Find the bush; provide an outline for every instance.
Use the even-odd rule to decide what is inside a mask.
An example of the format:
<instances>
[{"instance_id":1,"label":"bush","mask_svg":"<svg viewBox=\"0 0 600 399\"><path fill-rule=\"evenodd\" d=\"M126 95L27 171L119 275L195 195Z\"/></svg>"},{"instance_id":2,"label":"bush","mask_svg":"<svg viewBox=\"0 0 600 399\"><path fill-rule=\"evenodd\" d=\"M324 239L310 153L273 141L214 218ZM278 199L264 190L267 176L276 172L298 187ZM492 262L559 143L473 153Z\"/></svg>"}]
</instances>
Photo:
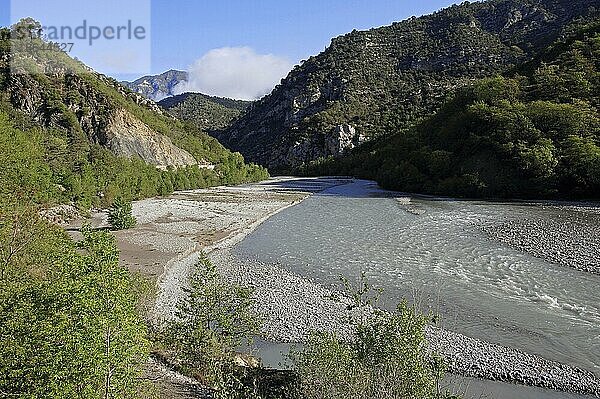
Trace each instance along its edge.
<instances>
[{"instance_id":1,"label":"bush","mask_svg":"<svg viewBox=\"0 0 600 399\"><path fill-rule=\"evenodd\" d=\"M206 256L202 255L190 280L190 288L186 290L186 298L179 302L175 320L170 322L164 335L166 347L173 351L173 355L183 371L200 379L215 390L214 398L233 399L259 398L255 381L246 369L235 365L236 351L241 345L249 344L252 338L258 331L258 320L252 310L251 290L243 287L225 282L218 273L215 267Z\"/></svg>"},{"instance_id":2,"label":"bush","mask_svg":"<svg viewBox=\"0 0 600 399\"><path fill-rule=\"evenodd\" d=\"M414 307L402 301L392 313L376 310L370 316L354 322L353 339L345 340L333 333L325 332L313 333L300 351L292 351L290 357L300 380L298 396L306 399L379 398L393 399L398 398L441 398L449 396L439 391L439 382L444 374L444 364L439 356L426 352L425 327L431 321L430 317L419 314ZM356 301L369 291L369 287L364 285L359 293L353 295Z\"/></svg>"},{"instance_id":3,"label":"bush","mask_svg":"<svg viewBox=\"0 0 600 399\"><path fill-rule=\"evenodd\" d=\"M137 222L135 218L132 214L132 207L131 202L126 201L120 197L117 197L114 201L109 211L108 217L108 221L110 225L113 230L122 230L131 228L135 226Z\"/></svg>"},{"instance_id":4,"label":"bush","mask_svg":"<svg viewBox=\"0 0 600 399\"><path fill-rule=\"evenodd\" d=\"M21 207L4 208L0 205L0 319L0 397L37 398L79 398L92 399L111 398L132 399L146 393L147 384L140 381L143 366L149 356L146 326L136 309L140 299L138 282L127 270L119 265L119 255L114 237L107 232L83 229L83 241L75 245L64 232L40 219L35 210Z\"/></svg>"}]
</instances>

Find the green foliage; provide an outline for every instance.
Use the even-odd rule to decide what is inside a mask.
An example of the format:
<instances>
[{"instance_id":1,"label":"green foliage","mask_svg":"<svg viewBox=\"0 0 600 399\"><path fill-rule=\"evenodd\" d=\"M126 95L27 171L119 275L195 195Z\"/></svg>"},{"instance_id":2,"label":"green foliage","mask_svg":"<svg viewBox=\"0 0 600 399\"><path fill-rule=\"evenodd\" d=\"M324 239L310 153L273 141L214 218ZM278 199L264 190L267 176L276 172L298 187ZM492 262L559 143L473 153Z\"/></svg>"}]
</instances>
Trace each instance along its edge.
<instances>
[{"instance_id":1,"label":"green foliage","mask_svg":"<svg viewBox=\"0 0 600 399\"><path fill-rule=\"evenodd\" d=\"M140 103L139 99L113 79L91 72L80 62L61 52L47 51L26 54L22 61L32 65L25 65L29 73L11 74L9 61L15 57L8 35L3 34L0 40L0 167L4 172L0 178L2 196L17 194L23 198L31 198L37 203L48 204L73 202L83 209L110 205L116 197L122 197L133 200L170 193L174 190L201 188L221 184L234 184L265 179L268 175L266 169L248 164L192 124L186 124ZM193 166L162 171L138 159L119 158L98 144L106 132L103 131L117 110L128 112L155 131L168 137L177 145L191 153L200 164L214 164L215 170ZM33 93L34 102L24 110L21 101L23 88ZM37 24L32 20L23 22L25 27Z\"/></svg>"},{"instance_id":2,"label":"green foliage","mask_svg":"<svg viewBox=\"0 0 600 399\"><path fill-rule=\"evenodd\" d=\"M148 357L148 345L145 326L136 309L138 300L136 283L128 271L118 265L118 251L113 237L105 232L83 231L84 240L76 245L60 230L39 219L35 210L17 205L3 205L0 217L0 260L2 275L0 281L0 395L9 397L32 398L50 397L71 398L137 398L144 388L138 380L142 366Z\"/></svg>"},{"instance_id":3,"label":"green foliage","mask_svg":"<svg viewBox=\"0 0 600 399\"><path fill-rule=\"evenodd\" d=\"M114 200L114 202L109 210L108 217L108 222L113 230L121 230L133 228L137 222L135 218L132 214L132 206L131 202L125 201L123 198L119 197Z\"/></svg>"},{"instance_id":4,"label":"green foliage","mask_svg":"<svg viewBox=\"0 0 600 399\"><path fill-rule=\"evenodd\" d=\"M333 333L313 333L301 349L292 352L291 357L294 367L300 378L299 397L309 399L364 398L441 398L448 397L446 393L440 393L438 384L444 373L444 366L442 360L434 354L429 354L426 348L425 329L431 318L420 314L405 302L401 302L392 313L376 310L371 314L353 320L353 337L349 340L345 340ZM371 291L371 287L365 283L364 276L360 288L352 295L355 305L363 310L365 305L371 302L363 300Z\"/></svg>"},{"instance_id":5,"label":"green foliage","mask_svg":"<svg viewBox=\"0 0 600 399\"><path fill-rule=\"evenodd\" d=\"M158 104L167 109L171 114L184 121L188 121L193 123L203 131L209 131L220 130L228 127L233 120L241 115L244 110L249 106L250 102L217 97L213 97L198 93L186 93L176 96L163 99Z\"/></svg>"},{"instance_id":6,"label":"green foliage","mask_svg":"<svg viewBox=\"0 0 600 399\"><path fill-rule=\"evenodd\" d=\"M307 174L351 174L376 180L386 188L431 194L473 197L584 198L600 198L598 179L597 152L600 141L600 24L595 23L581 28L548 48L547 54L539 59L537 65L527 64L511 76L483 79L457 90L437 112L413 128L375 141L341 159L333 159L303 166L299 172Z\"/></svg>"},{"instance_id":7,"label":"green foliage","mask_svg":"<svg viewBox=\"0 0 600 399\"><path fill-rule=\"evenodd\" d=\"M40 131L35 129L24 131L13 128L8 115L0 111L0 171L0 198L12 197L29 198L37 202L47 202L57 194L57 190L52 181L52 172L45 161L42 135Z\"/></svg>"},{"instance_id":8,"label":"green foliage","mask_svg":"<svg viewBox=\"0 0 600 399\"><path fill-rule=\"evenodd\" d=\"M575 186L575 190L580 190L580 195L585 195L589 192L600 193L600 147L597 143L589 138L583 138L576 136L569 136L564 142L564 154L561 165L563 172L563 179L562 184L570 188Z\"/></svg>"},{"instance_id":9,"label":"green foliage","mask_svg":"<svg viewBox=\"0 0 600 399\"><path fill-rule=\"evenodd\" d=\"M190 287L186 291L186 298L178 304L178 312L174 321L170 323L165 334L167 347L175 351L174 355L176 359L188 373L195 374L215 389L215 398L248 398L257 397L256 388L252 381L247 381L247 371L235 365L234 360L237 348L244 344L248 344L258 330L258 319L251 309L253 302L250 289L225 282L205 255L202 255L190 280Z\"/></svg>"},{"instance_id":10,"label":"green foliage","mask_svg":"<svg viewBox=\"0 0 600 399\"><path fill-rule=\"evenodd\" d=\"M258 161L272 168L297 166L299 162L309 162L322 155L327 156L332 152L322 138L341 125L351 124L361 136L372 139L397 134L411 128L438 110L449 93L476 80L505 73L520 63L537 56L560 35L564 27L573 21L598 19L598 7L592 8L589 0L555 1L505 0L489 0L465 3L447 8L433 14L405 20L388 26L362 31L355 31L333 39L326 50L296 66L271 94L258 101L228 129L217 137L230 148L239 151L249 159ZM574 45L574 53L569 65L573 73L551 73L544 84L552 101L557 97L550 90L560 91L563 98L593 96L595 84L588 79L590 51L599 51L581 35L582 45ZM500 96L508 100L515 99L520 88L516 82L505 81L506 85L492 84L479 89L492 91L478 94L479 98L489 101ZM523 16L518 23L508 23L516 11ZM538 18L539 15L554 15L556 19ZM395 180L395 172L391 171L388 180ZM306 144L299 151L297 143Z\"/></svg>"}]
</instances>

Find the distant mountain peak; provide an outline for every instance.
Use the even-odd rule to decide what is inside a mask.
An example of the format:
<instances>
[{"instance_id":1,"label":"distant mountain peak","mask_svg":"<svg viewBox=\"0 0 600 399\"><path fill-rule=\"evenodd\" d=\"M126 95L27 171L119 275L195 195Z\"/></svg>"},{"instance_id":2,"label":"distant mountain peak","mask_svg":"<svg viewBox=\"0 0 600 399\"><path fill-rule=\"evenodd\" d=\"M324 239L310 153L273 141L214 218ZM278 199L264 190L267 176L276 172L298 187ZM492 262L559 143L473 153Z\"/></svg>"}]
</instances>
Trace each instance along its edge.
<instances>
[{"instance_id":1,"label":"distant mountain peak","mask_svg":"<svg viewBox=\"0 0 600 399\"><path fill-rule=\"evenodd\" d=\"M188 72L172 69L158 75L148 75L140 78L132 82L123 81L121 83L133 91L142 95L147 98L157 102L165 98L175 95L175 87L182 82L188 82Z\"/></svg>"}]
</instances>

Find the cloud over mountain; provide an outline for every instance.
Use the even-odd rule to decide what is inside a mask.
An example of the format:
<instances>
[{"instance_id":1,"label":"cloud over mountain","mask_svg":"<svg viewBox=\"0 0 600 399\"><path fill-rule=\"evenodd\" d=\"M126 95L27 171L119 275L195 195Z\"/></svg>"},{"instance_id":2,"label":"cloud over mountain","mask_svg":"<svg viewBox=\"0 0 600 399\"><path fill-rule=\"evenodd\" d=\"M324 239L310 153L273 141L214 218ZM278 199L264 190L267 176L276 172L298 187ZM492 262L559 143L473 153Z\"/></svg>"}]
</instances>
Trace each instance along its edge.
<instances>
[{"instance_id":1,"label":"cloud over mountain","mask_svg":"<svg viewBox=\"0 0 600 399\"><path fill-rule=\"evenodd\" d=\"M190 92L199 92L211 95L246 100L255 100L269 93L291 69L293 64L284 58L269 54L258 54L250 47L226 47L211 50L195 62L189 69L189 77L188 82L183 82L176 86L177 93Z\"/></svg>"}]
</instances>

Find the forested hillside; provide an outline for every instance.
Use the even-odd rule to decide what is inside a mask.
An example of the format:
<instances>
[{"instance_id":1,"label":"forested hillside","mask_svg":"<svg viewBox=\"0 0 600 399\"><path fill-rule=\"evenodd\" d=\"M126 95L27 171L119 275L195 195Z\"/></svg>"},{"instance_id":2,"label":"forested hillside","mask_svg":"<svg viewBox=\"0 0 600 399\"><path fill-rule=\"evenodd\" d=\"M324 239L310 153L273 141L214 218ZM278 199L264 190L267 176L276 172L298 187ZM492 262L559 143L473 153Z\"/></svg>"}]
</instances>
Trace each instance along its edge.
<instances>
[{"instance_id":1,"label":"forested hillside","mask_svg":"<svg viewBox=\"0 0 600 399\"><path fill-rule=\"evenodd\" d=\"M595 18L585 23L578 23L568 28L561 39L545 49L536 59L503 76L480 80L457 91L434 116L426 119L414 129L389 136L368 144L345 158L322 160L303 168L304 172L350 174L375 179L387 188L423 193L475 197L505 197L600 198L600 20Z\"/></svg>"},{"instance_id":2,"label":"forested hillside","mask_svg":"<svg viewBox=\"0 0 600 399\"><path fill-rule=\"evenodd\" d=\"M186 124L165 113L152 102L124 88L116 81L93 71L59 51L40 51L26 54L21 61L24 65L17 64L11 51L10 31L3 28L0 47L0 167L3 171L0 180L3 194L14 194L44 204L72 202L85 209L93 206L110 204L117 195L133 199L169 193L177 189L187 189L263 179L268 175L263 168L245 164L241 155L229 151L192 124ZM34 21L23 21L21 28L34 29L38 24Z\"/></svg>"},{"instance_id":3,"label":"forested hillside","mask_svg":"<svg viewBox=\"0 0 600 399\"><path fill-rule=\"evenodd\" d=\"M79 232L80 240L75 242L65 231L46 220L47 208L71 202L84 214L92 207L125 204L131 200L170 193L174 190L238 183L262 179L269 176L264 168L246 164L239 153L232 153L192 124L186 124L165 113L152 102L124 88L114 80L93 71L61 51L50 48L33 35L11 41L11 34L17 29L36 31L40 24L28 18L10 29L0 28L0 397L37 398L155 398L151 382L141 378L148 361L151 336L146 325L147 310L142 304L150 302L155 289L145 278L130 272L119 263L119 252L115 237L105 230L93 230L85 225ZM129 215L128 227L136 220Z\"/></svg>"},{"instance_id":4,"label":"forested hillside","mask_svg":"<svg viewBox=\"0 0 600 399\"><path fill-rule=\"evenodd\" d=\"M453 6L431 15L410 19L387 26L366 31L356 31L334 39L324 52L303 62L292 71L272 93L254 104L232 127L215 136L228 147L241 152L245 157L277 171L323 157L344 153L367 141L408 128L420 119L436 111L450 92L475 80L500 74L534 57L546 46L552 43L569 23L600 9L600 0L490 0Z\"/></svg>"},{"instance_id":5,"label":"forested hillside","mask_svg":"<svg viewBox=\"0 0 600 399\"><path fill-rule=\"evenodd\" d=\"M251 103L250 101L236 100L206 95L199 93L186 93L163 99L158 104L162 107L181 120L191 122L204 131L208 132L225 129L230 126L233 120L239 117Z\"/></svg>"}]
</instances>

